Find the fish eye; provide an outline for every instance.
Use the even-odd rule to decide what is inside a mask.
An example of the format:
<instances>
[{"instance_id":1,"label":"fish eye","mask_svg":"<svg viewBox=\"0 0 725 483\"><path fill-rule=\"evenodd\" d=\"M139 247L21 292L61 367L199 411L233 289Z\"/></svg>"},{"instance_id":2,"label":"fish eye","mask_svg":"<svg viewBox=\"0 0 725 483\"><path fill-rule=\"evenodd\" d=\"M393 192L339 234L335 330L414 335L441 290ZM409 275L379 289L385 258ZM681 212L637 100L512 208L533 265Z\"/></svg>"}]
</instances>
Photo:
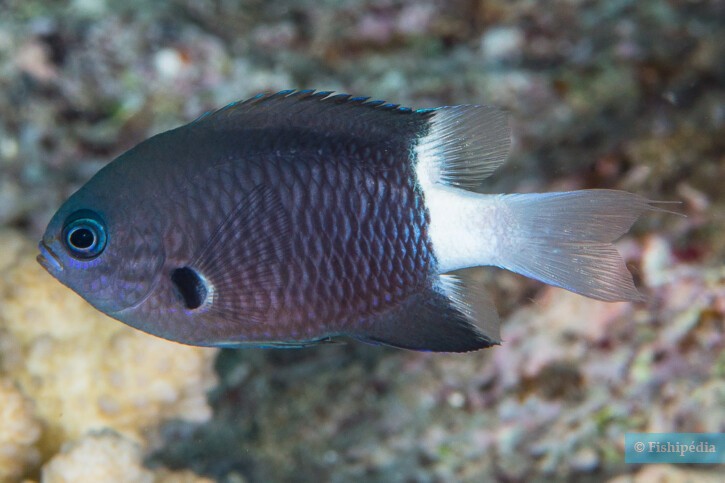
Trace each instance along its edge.
<instances>
[{"instance_id":1,"label":"fish eye","mask_svg":"<svg viewBox=\"0 0 725 483\"><path fill-rule=\"evenodd\" d=\"M106 245L107 237L105 228L95 216L89 215L88 212L81 214L82 217L76 219L66 224L64 231L64 238L65 246L73 257L80 259L93 259L102 253Z\"/></svg>"}]
</instances>

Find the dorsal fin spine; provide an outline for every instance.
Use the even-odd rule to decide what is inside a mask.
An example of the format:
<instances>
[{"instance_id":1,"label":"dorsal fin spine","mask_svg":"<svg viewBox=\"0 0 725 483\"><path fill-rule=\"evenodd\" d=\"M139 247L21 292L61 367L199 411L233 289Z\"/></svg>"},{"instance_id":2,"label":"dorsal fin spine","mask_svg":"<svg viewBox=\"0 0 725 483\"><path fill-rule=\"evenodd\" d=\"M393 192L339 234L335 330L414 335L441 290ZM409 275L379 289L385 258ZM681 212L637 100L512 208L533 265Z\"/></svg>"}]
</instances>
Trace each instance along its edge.
<instances>
[{"instance_id":1,"label":"dorsal fin spine","mask_svg":"<svg viewBox=\"0 0 725 483\"><path fill-rule=\"evenodd\" d=\"M359 96L355 97L345 93L336 94L332 91L317 91L311 89L285 90L274 93L262 93L245 100L231 103L220 109L203 114L194 122L205 121L213 121L224 116L232 116L237 109L252 111L257 105L262 109L273 109L276 102L293 99L301 104L313 101L326 104L324 109L347 105L363 109L368 108L370 112L381 111L397 114L412 115L410 114L425 115L434 113L437 109L412 109L408 107L402 107L398 104L388 103L383 100L372 100L368 97ZM296 108L298 113L307 109L301 105ZM316 104L311 102L308 106L312 107ZM363 110L359 114L363 114Z\"/></svg>"}]
</instances>

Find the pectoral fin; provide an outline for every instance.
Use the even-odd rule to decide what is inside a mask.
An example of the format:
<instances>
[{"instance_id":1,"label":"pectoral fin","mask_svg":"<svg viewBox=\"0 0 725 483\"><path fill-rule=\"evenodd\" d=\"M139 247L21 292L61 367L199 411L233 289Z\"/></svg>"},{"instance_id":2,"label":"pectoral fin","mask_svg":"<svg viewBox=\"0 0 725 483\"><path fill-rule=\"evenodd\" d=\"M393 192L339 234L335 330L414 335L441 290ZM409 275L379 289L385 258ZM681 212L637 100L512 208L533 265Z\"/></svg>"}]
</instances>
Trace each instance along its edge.
<instances>
[{"instance_id":1,"label":"pectoral fin","mask_svg":"<svg viewBox=\"0 0 725 483\"><path fill-rule=\"evenodd\" d=\"M242 198L236 206L219 225L191 264L174 272L174 281L187 308L202 310L210 316L215 316L222 321L245 321L257 324L264 320L270 303L268 294L282 284L280 270L288 256L291 237L288 215L275 192L261 184ZM198 301L200 291L206 300ZM203 291L197 289L203 285Z\"/></svg>"}]
</instances>

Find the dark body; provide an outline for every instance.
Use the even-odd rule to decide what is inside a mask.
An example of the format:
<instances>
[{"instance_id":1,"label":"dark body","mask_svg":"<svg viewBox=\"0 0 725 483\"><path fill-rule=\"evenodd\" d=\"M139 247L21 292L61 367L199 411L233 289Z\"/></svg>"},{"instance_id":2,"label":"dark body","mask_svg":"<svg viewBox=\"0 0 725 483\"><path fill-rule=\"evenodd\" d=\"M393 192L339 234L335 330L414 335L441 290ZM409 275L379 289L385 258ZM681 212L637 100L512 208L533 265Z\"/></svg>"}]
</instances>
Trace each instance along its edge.
<instances>
[{"instance_id":1,"label":"dark body","mask_svg":"<svg viewBox=\"0 0 725 483\"><path fill-rule=\"evenodd\" d=\"M483 195L472 191L507 159L511 139L504 112L488 106L462 105L415 111L378 101L314 91L285 91L236 103L179 128L154 136L114 160L64 203L51 220L39 245L38 261L57 278L103 312L134 327L171 340L194 345L301 347L343 336L417 350L465 352L495 345L500 339L498 314L482 283L465 268L492 264L602 301L641 300L627 267L611 242L625 233L643 211L655 209L651 201L628 192L603 190L517 195Z\"/></svg>"},{"instance_id":2,"label":"dark body","mask_svg":"<svg viewBox=\"0 0 725 483\"><path fill-rule=\"evenodd\" d=\"M199 271L214 287L215 297L209 306L189 310L174 290L155 291L144 306L117 314L144 330L195 344L234 345L240 342L269 341L297 344L339 334L363 333L375 320L399 307L403 301L432 284L435 262L426 232L427 214L420 189L416 187L412 155L413 144L427 124L425 113L328 104L309 99L282 110L244 112L244 107L235 106L151 139L118 160L144 178L154 199L143 204L154 208L165 242L165 261L158 283L169 284L168 272L185 265ZM349 124L341 124L342 112L326 117L330 110L348 110ZM144 320L155 320L151 328ZM178 300L167 299L172 292Z\"/></svg>"},{"instance_id":3,"label":"dark body","mask_svg":"<svg viewBox=\"0 0 725 483\"><path fill-rule=\"evenodd\" d=\"M460 284L443 286L429 233L429 213L416 172L416 144L430 131L435 110L412 110L361 98L310 91L285 91L233 104L179 128L152 137L115 159L68 199L51 220L39 248L39 261L48 271L103 312L143 331L186 344L229 347L244 346L301 347L341 336L419 350L466 351L489 346L497 341L476 326L478 314Z\"/></svg>"}]
</instances>

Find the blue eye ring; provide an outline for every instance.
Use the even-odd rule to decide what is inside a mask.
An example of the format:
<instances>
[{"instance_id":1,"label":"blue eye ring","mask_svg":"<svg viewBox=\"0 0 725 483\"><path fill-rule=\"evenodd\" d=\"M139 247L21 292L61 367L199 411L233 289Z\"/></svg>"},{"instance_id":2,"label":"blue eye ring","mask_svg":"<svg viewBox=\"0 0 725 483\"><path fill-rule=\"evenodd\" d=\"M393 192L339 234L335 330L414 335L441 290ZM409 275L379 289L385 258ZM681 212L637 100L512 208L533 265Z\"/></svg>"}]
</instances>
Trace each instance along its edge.
<instances>
[{"instance_id":1,"label":"blue eye ring","mask_svg":"<svg viewBox=\"0 0 725 483\"><path fill-rule=\"evenodd\" d=\"M65 246L68 251L74 258L86 260L95 258L101 254L105 248L107 240L106 230L102 223L93 218L87 217L82 217L74 220L66 225L63 238Z\"/></svg>"}]
</instances>

